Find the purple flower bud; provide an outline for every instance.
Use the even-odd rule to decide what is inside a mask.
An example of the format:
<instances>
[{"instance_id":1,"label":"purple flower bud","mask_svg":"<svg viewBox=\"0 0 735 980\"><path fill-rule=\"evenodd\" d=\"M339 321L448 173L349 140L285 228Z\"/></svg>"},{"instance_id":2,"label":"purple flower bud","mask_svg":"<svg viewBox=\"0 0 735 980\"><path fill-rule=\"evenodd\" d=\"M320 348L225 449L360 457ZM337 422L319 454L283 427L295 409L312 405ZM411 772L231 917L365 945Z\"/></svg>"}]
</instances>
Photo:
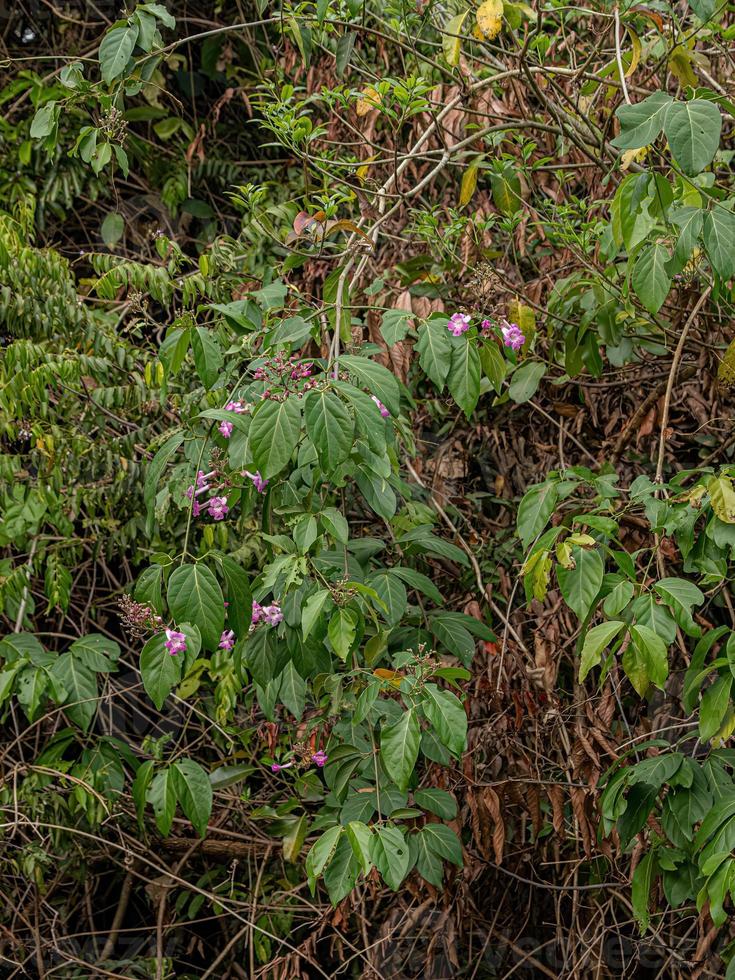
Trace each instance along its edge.
<instances>
[{"instance_id":1,"label":"purple flower bud","mask_svg":"<svg viewBox=\"0 0 735 980\"><path fill-rule=\"evenodd\" d=\"M390 413L386 406L374 395L371 395L371 398L374 402L378 408L382 417L386 418L390 417Z\"/></svg>"},{"instance_id":2,"label":"purple flower bud","mask_svg":"<svg viewBox=\"0 0 735 980\"><path fill-rule=\"evenodd\" d=\"M323 750L319 750L311 756L312 761L317 767L322 768L328 760L328 756Z\"/></svg>"},{"instance_id":3,"label":"purple flower bud","mask_svg":"<svg viewBox=\"0 0 735 980\"><path fill-rule=\"evenodd\" d=\"M229 652L234 648L235 642L235 635L233 630L226 630L222 632L219 644L219 648Z\"/></svg>"},{"instance_id":4,"label":"purple flower bud","mask_svg":"<svg viewBox=\"0 0 735 980\"><path fill-rule=\"evenodd\" d=\"M223 437L228 438L231 436L233 429L233 423L225 420L223 420L218 427L219 431Z\"/></svg>"}]
</instances>

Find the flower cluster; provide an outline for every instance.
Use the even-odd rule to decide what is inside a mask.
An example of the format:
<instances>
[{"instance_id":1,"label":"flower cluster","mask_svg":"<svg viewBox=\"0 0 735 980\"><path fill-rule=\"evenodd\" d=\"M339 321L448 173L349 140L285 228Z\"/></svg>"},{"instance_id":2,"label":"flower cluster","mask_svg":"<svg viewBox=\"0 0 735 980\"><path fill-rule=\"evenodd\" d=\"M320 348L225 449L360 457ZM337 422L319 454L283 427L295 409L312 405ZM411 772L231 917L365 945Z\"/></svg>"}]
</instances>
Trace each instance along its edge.
<instances>
[{"instance_id":1,"label":"flower cluster","mask_svg":"<svg viewBox=\"0 0 735 980\"><path fill-rule=\"evenodd\" d=\"M238 400L231 400L225 407L226 411L234 412L236 414L244 414L251 410L251 406ZM230 437L234 427L232 422L227 420L223 420L218 427L219 432L226 438Z\"/></svg>"},{"instance_id":2,"label":"flower cluster","mask_svg":"<svg viewBox=\"0 0 735 980\"><path fill-rule=\"evenodd\" d=\"M519 350L524 344L526 339L518 324L505 321L501 325L501 332L505 346L510 348L515 351Z\"/></svg>"},{"instance_id":3,"label":"flower cluster","mask_svg":"<svg viewBox=\"0 0 735 980\"><path fill-rule=\"evenodd\" d=\"M323 750L319 750L311 755L311 762L319 768L323 768L328 760L328 756ZM271 766L271 771L275 773L291 768L296 764L293 760L289 762L280 764L274 762Z\"/></svg>"},{"instance_id":4,"label":"flower cluster","mask_svg":"<svg viewBox=\"0 0 735 980\"><path fill-rule=\"evenodd\" d=\"M252 607L252 621L253 625L263 622L270 626L277 626L283 619L283 614L279 605L276 603L266 606L262 606L255 600L253 600Z\"/></svg>"},{"instance_id":5,"label":"flower cluster","mask_svg":"<svg viewBox=\"0 0 735 980\"><path fill-rule=\"evenodd\" d=\"M233 630L224 630L221 635L219 644L219 648L229 652L234 648L235 642L235 635Z\"/></svg>"},{"instance_id":6,"label":"flower cluster","mask_svg":"<svg viewBox=\"0 0 735 980\"><path fill-rule=\"evenodd\" d=\"M469 329L471 318L469 314L455 313L448 320L447 328L453 336L458 337L465 333Z\"/></svg>"},{"instance_id":7,"label":"flower cluster","mask_svg":"<svg viewBox=\"0 0 735 980\"><path fill-rule=\"evenodd\" d=\"M217 475L217 471L213 470L206 474L200 470L197 475L195 484L188 487L186 493L187 499L193 499L192 512L194 517L198 517L202 514L208 514L216 521L223 520L229 511L227 496L215 495L202 503L197 498L212 489L210 480Z\"/></svg>"},{"instance_id":8,"label":"flower cluster","mask_svg":"<svg viewBox=\"0 0 735 980\"><path fill-rule=\"evenodd\" d=\"M165 632L166 638L164 645L170 655L177 655L180 653L185 653L187 647L185 634L168 628Z\"/></svg>"},{"instance_id":9,"label":"flower cluster","mask_svg":"<svg viewBox=\"0 0 735 980\"><path fill-rule=\"evenodd\" d=\"M158 615L146 604L136 602L130 595L124 594L119 601L120 615L124 626L129 629L134 636L139 637L150 631L158 631L163 624L162 618Z\"/></svg>"},{"instance_id":10,"label":"flower cluster","mask_svg":"<svg viewBox=\"0 0 735 980\"><path fill-rule=\"evenodd\" d=\"M254 370L254 379L266 382L266 387L263 393L264 399L283 400L289 393L303 393L316 386L317 382L310 379L314 365L310 362L299 362L298 356L294 354L287 358L283 352L278 352L271 358L266 359Z\"/></svg>"}]
</instances>

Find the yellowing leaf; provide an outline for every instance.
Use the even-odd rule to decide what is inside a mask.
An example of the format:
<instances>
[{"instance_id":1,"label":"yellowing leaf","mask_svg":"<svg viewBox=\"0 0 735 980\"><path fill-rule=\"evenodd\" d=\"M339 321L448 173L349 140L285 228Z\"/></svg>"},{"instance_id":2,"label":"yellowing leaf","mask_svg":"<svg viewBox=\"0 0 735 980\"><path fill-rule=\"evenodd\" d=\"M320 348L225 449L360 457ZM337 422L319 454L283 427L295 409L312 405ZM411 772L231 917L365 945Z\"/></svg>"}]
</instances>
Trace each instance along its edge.
<instances>
[{"instance_id":1,"label":"yellowing leaf","mask_svg":"<svg viewBox=\"0 0 735 980\"><path fill-rule=\"evenodd\" d=\"M478 9L476 14L477 26L486 40L493 40L500 32L502 27L503 11L503 0L485 0Z\"/></svg>"},{"instance_id":2,"label":"yellowing leaf","mask_svg":"<svg viewBox=\"0 0 735 980\"><path fill-rule=\"evenodd\" d=\"M475 162L469 166L463 175L461 184L459 201L460 207L469 203L476 189L478 178L479 162Z\"/></svg>"},{"instance_id":3,"label":"yellowing leaf","mask_svg":"<svg viewBox=\"0 0 735 980\"><path fill-rule=\"evenodd\" d=\"M380 104L380 97L376 89L371 86L367 86L363 91L361 96L358 100L356 106L356 113L358 117L364 116L373 109Z\"/></svg>"},{"instance_id":4,"label":"yellowing leaf","mask_svg":"<svg viewBox=\"0 0 735 980\"><path fill-rule=\"evenodd\" d=\"M642 162L648 153L649 148L645 146L639 149L633 149L624 151L621 155L621 170L625 171L629 169L630 165L634 162Z\"/></svg>"},{"instance_id":5,"label":"yellowing leaf","mask_svg":"<svg viewBox=\"0 0 735 980\"><path fill-rule=\"evenodd\" d=\"M461 38L462 28L469 11L467 10L462 13L450 19L444 28L442 40L442 48L445 59L451 67L455 67L459 62L461 50Z\"/></svg>"},{"instance_id":6,"label":"yellowing leaf","mask_svg":"<svg viewBox=\"0 0 735 980\"><path fill-rule=\"evenodd\" d=\"M707 487L712 507L717 517L723 522L735 524L735 493L732 482L729 477L722 475L710 480Z\"/></svg>"},{"instance_id":7,"label":"yellowing leaf","mask_svg":"<svg viewBox=\"0 0 735 980\"><path fill-rule=\"evenodd\" d=\"M691 66L691 57L690 52L678 45L669 57L668 64L669 69L682 85L696 88L698 84L697 76L694 73Z\"/></svg>"},{"instance_id":8,"label":"yellowing leaf","mask_svg":"<svg viewBox=\"0 0 735 980\"><path fill-rule=\"evenodd\" d=\"M632 75L639 63L642 51L641 41L635 32L629 27L627 27L627 32L631 40L632 48L632 55L630 63L625 72L625 77L629 77Z\"/></svg>"},{"instance_id":9,"label":"yellowing leaf","mask_svg":"<svg viewBox=\"0 0 735 980\"><path fill-rule=\"evenodd\" d=\"M718 380L723 387L728 388L735 386L735 340L733 340L728 347L719 366L718 373Z\"/></svg>"},{"instance_id":10,"label":"yellowing leaf","mask_svg":"<svg viewBox=\"0 0 735 980\"><path fill-rule=\"evenodd\" d=\"M522 303L517 298L508 303L507 319L512 323L516 323L519 327L525 338L525 342L522 349L525 353L528 350L536 332L536 316L533 308Z\"/></svg>"}]
</instances>

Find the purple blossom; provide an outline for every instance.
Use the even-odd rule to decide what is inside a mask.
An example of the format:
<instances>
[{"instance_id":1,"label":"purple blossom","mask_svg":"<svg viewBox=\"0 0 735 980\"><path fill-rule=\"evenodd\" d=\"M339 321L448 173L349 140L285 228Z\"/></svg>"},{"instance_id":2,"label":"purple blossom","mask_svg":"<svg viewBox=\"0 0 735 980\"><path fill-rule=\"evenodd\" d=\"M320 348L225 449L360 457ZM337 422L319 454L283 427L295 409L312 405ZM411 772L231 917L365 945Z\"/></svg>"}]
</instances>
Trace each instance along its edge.
<instances>
[{"instance_id":1,"label":"purple blossom","mask_svg":"<svg viewBox=\"0 0 735 980\"><path fill-rule=\"evenodd\" d=\"M185 653L186 649L186 637L184 633L169 629L165 630L166 640L164 644L170 655L176 655L180 653Z\"/></svg>"},{"instance_id":2,"label":"purple blossom","mask_svg":"<svg viewBox=\"0 0 735 980\"><path fill-rule=\"evenodd\" d=\"M198 500L194 499L192 507L192 513L194 517L199 517L201 512L201 505Z\"/></svg>"},{"instance_id":3,"label":"purple blossom","mask_svg":"<svg viewBox=\"0 0 735 980\"><path fill-rule=\"evenodd\" d=\"M233 423L229 421L223 420L218 427L219 431L223 437L228 438L231 436L233 429Z\"/></svg>"},{"instance_id":4,"label":"purple blossom","mask_svg":"<svg viewBox=\"0 0 735 980\"><path fill-rule=\"evenodd\" d=\"M516 351L522 347L526 339L518 325L514 323L505 322L501 327L501 331L503 338L504 345Z\"/></svg>"},{"instance_id":5,"label":"purple blossom","mask_svg":"<svg viewBox=\"0 0 735 980\"><path fill-rule=\"evenodd\" d=\"M317 767L322 768L328 760L328 756L323 750L319 750L311 756L311 760Z\"/></svg>"},{"instance_id":6,"label":"purple blossom","mask_svg":"<svg viewBox=\"0 0 735 980\"><path fill-rule=\"evenodd\" d=\"M264 493L269 481L263 479L259 471L252 473L246 470L241 475L248 477L252 482L255 488L258 493Z\"/></svg>"},{"instance_id":7,"label":"purple blossom","mask_svg":"<svg viewBox=\"0 0 735 980\"><path fill-rule=\"evenodd\" d=\"M227 503L227 498L224 496L214 496L208 500L209 514L215 521L223 520L229 510Z\"/></svg>"},{"instance_id":8,"label":"purple blossom","mask_svg":"<svg viewBox=\"0 0 735 980\"><path fill-rule=\"evenodd\" d=\"M378 408L382 417L386 418L390 417L390 413L386 406L374 395L370 395L372 399Z\"/></svg>"},{"instance_id":9,"label":"purple blossom","mask_svg":"<svg viewBox=\"0 0 735 980\"><path fill-rule=\"evenodd\" d=\"M282 764L273 763L271 766L271 772L277 773L282 770L290 768L295 764L292 762L294 761Z\"/></svg>"},{"instance_id":10,"label":"purple blossom","mask_svg":"<svg viewBox=\"0 0 735 980\"><path fill-rule=\"evenodd\" d=\"M227 651L231 651L235 644L235 635L233 630L224 630L221 635L219 644L219 648Z\"/></svg>"},{"instance_id":11,"label":"purple blossom","mask_svg":"<svg viewBox=\"0 0 735 980\"><path fill-rule=\"evenodd\" d=\"M237 400L229 401L225 407L226 411L231 411L237 414L241 414L246 412L247 410L241 401Z\"/></svg>"},{"instance_id":12,"label":"purple blossom","mask_svg":"<svg viewBox=\"0 0 735 980\"><path fill-rule=\"evenodd\" d=\"M456 337L460 336L469 329L471 317L467 314L455 313L449 319L447 326L448 329L451 334Z\"/></svg>"},{"instance_id":13,"label":"purple blossom","mask_svg":"<svg viewBox=\"0 0 735 980\"><path fill-rule=\"evenodd\" d=\"M262 606L257 601L253 600L252 611L252 623L255 625L262 621L271 626L277 626L283 619L283 615L279 605L276 602L268 606Z\"/></svg>"}]
</instances>

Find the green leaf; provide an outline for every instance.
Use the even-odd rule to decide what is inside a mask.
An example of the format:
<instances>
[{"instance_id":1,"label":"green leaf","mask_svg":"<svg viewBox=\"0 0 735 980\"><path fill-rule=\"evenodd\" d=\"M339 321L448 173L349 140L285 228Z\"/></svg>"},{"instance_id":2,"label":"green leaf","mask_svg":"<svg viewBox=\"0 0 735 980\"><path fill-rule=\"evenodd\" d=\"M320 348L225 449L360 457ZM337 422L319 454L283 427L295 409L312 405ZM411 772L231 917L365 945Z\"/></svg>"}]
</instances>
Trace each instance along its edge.
<instances>
[{"instance_id":1,"label":"green leaf","mask_svg":"<svg viewBox=\"0 0 735 980\"><path fill-rule=\"evenodd\" d=\"M631 280L633 288L644 307L649 313L655 314L662 306L671 288L671 278L667 271L667 266L670 260L669 252L662 244L651 244L643 247L636 257Z\"/></svg>"},{"instance_id":2,"label":"green leaf","mask_svg":"<svg viewBox=\"0 0 735 980\"><path fill-rule=\"evenodd\" d=\"M217 556L218 561L225 579L225 598L228 603L226 616L228 626L233 629L238 637L246 637L252 618L252 597L249 578L244 569L233 559L226 555L222 554Z\"/></svg>"},{"instance_id":3,"label":"green leaf","mask_svg":"<svg viewBox=\"0 0 735 980\"><path fill-rule=\"evenodd\" d=\"M212 809L213 797L212 787L208 776L204 769L193 760L184 758L177 761L171 769L175 793L183 811L201 837L205 836Z\"/></svg>"},{"instance_id":4,"label":"green leaf","mask_svg":"<svg viewBox=\"0 0 735 980\"><path fill-rule=\"evenodd\" d=\"M321 513L320 518L328 533L332 535L340 544L347 544L349 537L349 527L346 519L340 511L332 507L326 507Z\"/></svg>"},{"instance_id":5,"label":"green leaf","mask_svg":"<svg viewBox=\"0 0 735 980\"><path fill-rule=\"evenodd\" d=\"M410 587L422 593L432 600L437 606L443 605L444 599L442 595L433 582L425 575L411 568L400 566L391 568L391 574L397 576L405 582Z\"/></svg>"},{"instance_id":6,"label":"green leaf","mask_svg":"<svg viewBox=\"0 0 735 980\"><path fill-rule=\"evenodd\" d=\"M182 655L172 656L165 647L165 633L160 633L149 639L144 646L140 658L140 670L144 688L156 707L160 711L166 698L181 678L182 668Z\"/></svg>"},{"instance_id":7,"label":"green leaf","mask_svg":"<svg viewBox=\"0 0 735 980\"><path fill-rule=\"evenodd\" d=\"M355 857L359 863L364 874L367 875L370 871L372 866L371 849L373 834L370 828L364 822L357 820L348 822L345 829L348 840L349 840Z\"/></svg>"},{"instance_id":8,"label":"green leaf","mask_svg":"<svg viewBox=\"0 0 735 980\"><path fill-rule=\"evenodd\" d=\"M357 35L355 32L350 31L342 35L337 42L336 57L336 70L338 77L342 77L349 63Z\"/></svg>"},{"instance_id":9,"label":"green leaf","mask_svg":"<svg viewBox=\"0 0 735 980\"><path fill-rule=\"evenodd\" d=\"M576 614L580 620L584 620L600 590L604 574L604 563L599 551L586 549L575 546L572 551L576 566L569 569L557 565L557 577L562 594L567 604Z\"/></svg>"},{"instance_id":10,"label":"green leaf","mask_svg":"<svg viewBox=\"0 0 735 980\"><path fill-rule=\"evenodd\" d=\"M394 724L382 727L380 747L381 759L387 773L401 791L406 789L415 766L418 754L420 738L420 728L418 718L414 709L408 709Z\"/></svg>"},{"instance_id":11,"label":"green leaf","mask_svg":"<svg viewBox=\"0 0 735 980\"><path fill-rule=\"evenodd\" d=\"M701 742L707 741L716 735L721 726L730 703L730 699L733 677L729 673L718 678L703 694L700 706L699 733Z\"/></svg>"},{"instance_id":12,"label":"green leaf","mask_svg":"<svg viewBox=\"0 0 735 980\"><path fill-rule=\"evenodd\" d=\"M358 620L356 614L348 608L340 608L335 611L330 620L327 633L330 642L335 653L341 660L345 661L355 640Z\"/></svg>"},{"instance_id":13,"label":"green leaf","mask_svg":"<svg viewBox=\"0 0 735 980\"><path fill-rule=\"evenodd\" d=\"M623 668L639 695L644 696L652 683L662 689L668 673L667 647L663 640L649 628L641 625L636 625L630 628L631 642L622 657Z\"/></svg>"},{"instance_id":14,"label":"green leaf","mask_svg":"<svg viewBox=\"0 0 735 980\"><path fill-rule=\"evenodd\" d=\"M519 404L527 402L534 396L546 371L546 365L538 361L525 361L512 374L508 390L510 399Z\"/></svg>"},{"instance_id":15,"label":"green leaf","mask_svg":"<svg viewBox=\"0 0 735 980\"><path fill-rule=\"evenodd\" d=\"M34 139L42 139L49 135L53 132L58 116L57 105L55 101L49 101L39 107L34 116L30 129L30 136Z\"/></svg>"},{"instance_id":16,"label":"green leaf","mask_svg":"<svg viewBox=\"0 0 735 980\"><path fill-rule=\"evenodd\" d=\"M490 342L481 343L479 350L479 354L482 370L492 385L498 395L502 389L502 384L506 376L508 368L508 363L503 357L495 344Z\"/></svg>"},{"instance_id":17,"label":"green leaf","mask_svg":"<svg viewBox=\"0 0 735 980\"><path fill-rule=\"evenodd\" d=\"M184 432L175 432L160 448L147 468L147 472L144 487L144 501L146 508L146 522L145 531L148 537L152 536L154 528L155 516L155 501L158 482L169 460L184 441Z\"/></svg>"},{"instance_id":18,"label":"green leaf","mask_svg":"<svg viewBox=\"0 0 735 980\"><path fill-rule=\"evenodd\" d=\"M439 643L445 647L451 653L460 659L465 666L471 664L476 651L475 641L465 626L453 619L449 618L447 614L436 614L431 616L429 623L431 631Z\"/></svg>"},{"instance_id":19,"label":"green leaf","mask_svg":"<svg viewBox=\"0 0 735 980\"><path fill-rule=\"evenodd\" d=\"M675 160L684 172L691 175L697 175L711 163L719 146L722 123L722 117L719 109L715 103L704 99L695 99L685 102L673 102L666 112L664 122L664 131Z\"/></svg>"},{"instance_id":20,"label":"green leaf","mask_svg":"<svg viewBox=\"0 0 735 980\"><path fill-rule=\"evenodd\" d=\"M455 401L464 412L467 419L471 416L479 399L481 367L479 354L475 346L464 337L460 337L458 342L452 345L451 363L447 381L449 390Z\"/></svg>"},{"instance_id":21,"label":"green leaf","mask_svg":"<svg viewBox=\"0 0 735 980\"><path fill-rule=\"evenodd\" d=\"M328 589L322 589L317 592L306 600L302 609L302 614L301 621L303 640L306 642L316 623L327 600L330 599L331 595Z\"/></svg>"},{"instance_id":22,"label":"green leaf","mask_svg":"<svg viewBox=\"0 0 735 980\"><path fill-rule=\"evenodd\" d=\"M106 215L101 226L100 233L104 243L108 248L112 248L121 238L123 234L125 225L123 217L119 213L111 212Z\"/></svg>"},{"instance_id":23,"label":"green leaf","mask_svg":"<svg viewBox=\"0 0 735 980\"><path fill-rule=\"evenodd\" d=\"M450 67L455 67L459 64L459 60L461 51L461 35L464 22L470 10L465 11L451 18L446 24L442 32L442 49L445 59Z\"/></svg>"},{"instance_id":24,"label":"green leaf","mask_svg":"<svg viewBox=\"0 0 735 980\"><path fill-rule=\"evenodd\" d=\"M96 713L98 701L98 690L96 673L69 650L59 656L50 671L54 679L61 684L66 693L64 704L64 711L73 722L86 731L89 727Z\"/></svg>"},{"instance_id":25,"label":"green leaf","mask_svg":"<svg viewBox=\"0 0 735 980\"><path fill-rule=\"evenodd\" d=\"M642 935L646 932L650 923L649 906L651 887L657 871L656 850L649 850L639 862L633 874L631 886L631 897L633 912Z\"/></svg>"},{"instance_id":26,"label":"green leaf","mask_svg":"<svg viewBox=\"0 0 735 980\"><path fill-rule=\"evenodd\" d=\"M139 827L143 829L143 819L145 808L146 798L151 781L153 777L154 767L154 760L147 760L140 765L138 769L131 787L131 793L134 801Z\"/></svg>"},{"instance_id":27,"label":"green leaf","mask_svg":"<svg viewBox=\"0 0 735 980\"><path fill-rule=\"evenodd\" d=\"M585 637L581 653L579 676L579 683L583 682L591 669L601 663L601 653L626 624L621 621L613 621L603 623L590 629Z\"/></svg>"},{"instance_id":28,"label":"green leaf","mask_svg":"<svg viewBox=\"0 0 735 980\"><path fill-rule=\"evenodd\" d=\"M266 480L278 474L290 460L298 443L301 429L301 402L293 397L287 397L284 401L278 402L271 399L263 400L254 413L250 429L249 442L255 465L257 469Z\"/></svg>"},{"instance_id":29,"label":"green leaf","mask_svg":"<svg viewBox=\"0 0 735 980\"><path fill-rule=\"evenodd\" d=\"M434 851L428 847L429 838L425 838L421 832L413 836L416 852L416 868L420 875L428 882L438 889L442 889L443 881L443 862Z\"/></svg>"},{"instance_id":30,"label":"green leaf","mask_svg":"<svg viewBox=\"0 0 735 980\"><path fill-rule=\"evenodd\" d=\"M333 906L335 906L345 898L353 889L360 871L360 865L354 855L349 839L345 835L340 838L330 863L324 872L323 879Z\"/></svg>"},{"instance_id":31,"label":"green leaf","mask_svg":"<svg viewBox=\"0 0 735 980\"><path fill-rule=\"evenodd\" d=\"M703 604L705 598L700 589L691 581L675 577L660 579L654 586L654 589L671 608L678 623L688 635L696 637L701 634L701 629L694 621L692 617L692 606Z\"/></svg>"},{"instance_id":32,"label":"green leaf","mask_svg":"<svg viewBox=\"0 0 735 980\"><path fill-rule=\"evenodd\" d=\"M517 529L524 549L528 549L532 543L543 530L552 514L558 498L558 491L556 482L545 482L531 487L525 493L518 508L517 519Z\"/></svg>"},{"instance_id":33,"label":"green leaf","mask_svg":"<svg viewBox=\"0 0 735 980\"><path fill-rule=\"evenodd\" d=\"M330 862L333 856L342 833L343 829L340 825L327 829L312 846L306 860L306 870L309 877L315 879L319 877Z\"/></svg>"},{"instance_id":34,"label":"green leaf","mask_svg":"<svg viewBox=\"0 0 735 980\"><path fill-rule=\"evenodd\" d=\"M446 824L434 823L427 823L420 833L425 839L428 847L440 857L461 867L463 863L462 850L461 844L455 833Z\"/></svg>"},{"instance_id":35,"label":"green leaf","mask_svg":"<svg viewBox=\"0 0 735 980\"><path fill-rule=\"evenodd\" d=\"M97 634L88 634L74 641L68 650L77 659L92 670L98 672L108 672L113 670L115 663L120 657L120 647L116 641L108 637Z\"/></svg>"},{"instance_id":36,"label":"green leaf","mask_svg":"<svg viewBox=\"0 0 735 980\"><path fill-rule=\"evenodd\" d=\"M153 807L156 823L161 834L165 837L170 833L176 807L176 793L174 786L172 770L166 769L157 773L151 782L146 795L148 801Z\"/></svg>"},{"instance_id":37,"label":"green leaf","mask_svg":"<svg viewBox=\"0 0 735 980\"><path fill-rule=\"evenodd\" d=\"M293 661L289 661L280 676L279 699L291 713L295 717L296 721L300 721L304 710L306 694L306 683L294 666Z\"/></svg>"},{"instance_id":38,"label":"green leaf","mask_svg":"<svg viewBox=\"0 0 735 980\"><path fill-rule=\"evenodd\" d=\"M380 330L382 336L388 346L391 347L404 340L412 326L413 320L413 314L409 311L397 309L393 309L384 311L382 318Z\"/></svg>"},{"instance_id":39,"label":"green leaf","mask_svg":"<svg viewBox=\"0 0 735 980\"><path fill-rule=\"evenodd\" d=\"M441 392L446 382L450 368L452 353L452 347L447 328L447 321L432 317L418 330L418 340L415 346L415 350L419 355L419 363L423 371Z\"/></svg>"},{"instance_id":40,"label":"green leaf","mask_svg":"<svg viewBox=\"0 0 735 980\"><path fill-rule=\"evenodd\" d=\"M394 826L385 825L379 828L376 834L372 835L370 855L372 861L386 883L393 891L397 891L411 867L410 852L407 840L398 828Z\"/></svg>"},{"instance_id":41,"label":"green leaf","mask_svg":"<svg viewBox=\"0 0 735 980\"><path fill-rule=\"evenodd\" d=\"M621 150L636 149L650 145L657 137L661 131L667 111L672 101L671 96L660 90L640 102L632 105L620 105L616 112L621 128L621 133L612 141L612 145Z\"/></svg>"},{"instance_id":42,"label":"green leaf","mask_svg":"<svg viewBox=\"0 0 735 980\"><path fill-rule=\"evenodd\" d=\"M369 578L369 584L376 592L378 596L383 603L385 608L381 610L386 623L391 627L396 626L400 623L407 609L407 595L405 587L398 577L393 575L391 569L390 572L381 572Z\"/></svg>"},{"instance_id":43,"label":"green leaf","mask_svg":"<svg viewBox=\"0 0 735 980\"><path fill-rule=\"evenodd\" d=\"M430 683L424 686L424 696L421 702L422 709L434 732L442 743L457 757L461 756L466 746L467 732L467 719L464 707L457 697L452 693L441 689Z\"/></svg>"},{"instance_id":44,"label":"green leaf","mask_svg":"<svg viewBox=\"0 0 735 980\"><path fill-rule=\"evenodd\" d=\"M522 189L518 173L511 167L505 167L500 171L495 171L490 173L491 190L494 204L503 215L511 216L517 213L522 205L522 199L521 195Z\"/></svg>"},{"instance_id":45,"label":"green leaf","mask_svg":"<svg viewBox=\"0 0 735 980\"><path fill-rule=\"evenodd\" d=\"M451 794L443 790L431 787L424 789L416 790L413 795L415 804L423 809L428 811L445 820L453 820L457 814L457 802Z\"/></svg>"},{"instance_id":46,"label":"green leaf","mask_svg":"<svg viewBox=\"0 0 735 980\"><path fill-rule=\"evenodd\" d=\"M329 471L333 470L348 457L352 449L354 440L354 420L342 400L329 390L310 392L305 401L305 414L306 430L316 449L322 468Z\"/></svg>"},{"instance_id":47,"label":"green leaf","mask_svg":"<svg viewBox=\"0 0 735 980\"><path fill-rule=\"evenodd\" d=\"M397 417L400 413L400 388L396 377L383 366L370 359L353 355L341 355L339 364L360 380L362 384L386 406L392 416Z\"/></svg>"},{"instance_id":48,"label":"green leaf","mask_svg":"<svg viewBox=\"0 0 735 980\"><path fill-rule=\"evenodd\" d=\"M134 49L138 36L139 29L137 25L113 28L105 35L101 43L99 51L99 58L102 80L108 84L120 75L125 69Z\"/></svg>"},{"instance_id":49,"label":"green leaf","mask_svg":"<svg viewBox=\"0 0 735 980\"><path fill-rule=\"evenodd\" d=\"M220 346L215 336L209 329L197 326L191 335L191 344L195 366L198 374L205 388L209 389L213 387L220 375L224 359Z\"/></svg>"},{"instance_id":50,"label":"green leaf","mask_svg":"<svg viewBox=\"0 0 735 980\"><path fill-rule=\"evenodd\" d=\"M176 623L190 622L199 628L205 648L213 651L217 649L224 626L224 601L219 583L211 570L202 564L184 564L175 569L169 579L167 591L167 601L172 615Z\"/></svg>"},{"instance_id":51,"label":"green leaf","mask_svg":"<svg viewBox=\"0 0 735 980\"><path fill-rule=\"evenodd\" d=\"M730 279L735 273L735 214L714 204L711 210L704 215L703 237L704 245L713 268L718 275L724 280Z\"/></svg>"}]
</instances>

